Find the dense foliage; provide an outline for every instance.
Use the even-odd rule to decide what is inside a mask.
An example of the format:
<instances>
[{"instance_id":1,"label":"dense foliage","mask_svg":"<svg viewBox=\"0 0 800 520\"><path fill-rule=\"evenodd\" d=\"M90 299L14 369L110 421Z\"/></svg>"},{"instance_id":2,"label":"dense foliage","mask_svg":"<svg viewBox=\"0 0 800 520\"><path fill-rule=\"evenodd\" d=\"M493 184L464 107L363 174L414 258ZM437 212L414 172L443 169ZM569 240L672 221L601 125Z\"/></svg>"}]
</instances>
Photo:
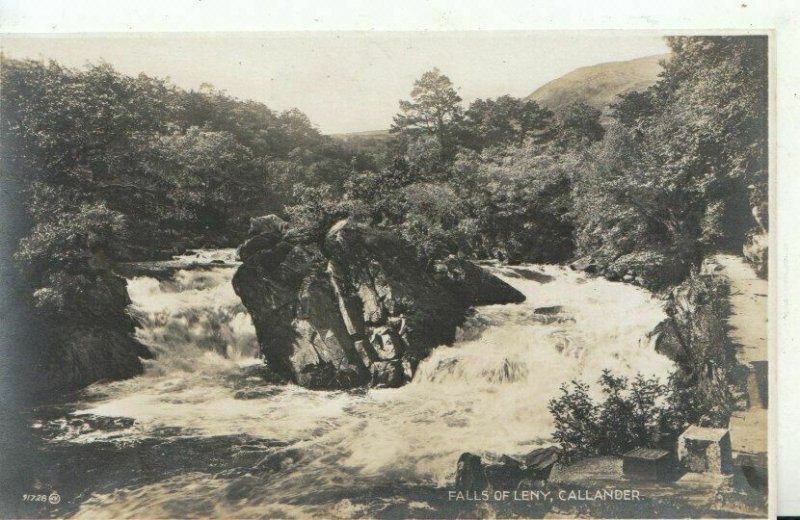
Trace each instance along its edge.
<instances>
[{"instance_id":1,"label":"dense foliage","mask_svg":"<svg viewBox=\"0 0 800 520\"><path fill-rule=\"evenodd\" d=\"M722 249L739 253L756 223L750 208L761 206L761 214L766 217L768 171L767 166L767 37L676 37L667 39L672 52L659 81L647 91L625 95L614 107L613 120L604 139L595 146L574 177L574 192L577 250L590 256L616 276L630 269L646 278L655 287L678 282L708 254Z\"/></svg>"},{"instance_id":2,"label":"dense foliage","mask_svg":"<svg viewBox=\"0 0 800 520\"><path fill-rule=\"evenodd\" d=\"M609 278L628 276L654 289L681 282L706 254L722 249L739 251L747 241L753 258L766 259L763 234L767 232L767 41L765 37L668 37L672 53L657 84L645 91L626 94L614 105L608 125L601 125L601 111L578 102L553 113L533 101L506 96L476 100L465 107L450 79L435 68L421 76L400 106L389 136L342 140L321 135L304 114L296 110L277 113L260 103L238 100L207 85L188 92L157 78L123 76L106 63L73 70L51 62L2 60L0 99L4 196L28 209L11 227L17 261L24 274L24 298L42 313L80 319L86 294L109 283L109 268L117 260L163 257L194 247L236 246L244 239L250 217L271 213L290 219L298 232L319 238L337 218L349 217L394 230L416 244L419 260L426 266L447 255L535 262L562 262L585 255Z\"/></svg>"},{"instance_id":3,"label":"dense foliage","mask_svg":"<svg viewBox=\"0 0 800 520\"><path fill-rule=\"evenodd\" d=\"M672 410L664 404L663 396L668 390L655 379L646 379L639 374L631 383L627 378L616 376L605 370L598 383L604 397L603 401L597 402L591 397L589 385L578 381L572 381L571 385L563 384L560 389L562 395L549 401L549 408L555 423L554 440L558 443L564 460L571 461L589 456L602 455L620 455L638 446L654 446L658 439L658 434L674 420Z\"/></svg>"},{"instance_id":4,"label":"dense foliage","mask_svg":"<svg viewBox=\"0 0 800 520\"><path fill-rule=\"evenodd\" d=\"M606 369L597 383L603 400L593 399L590 385L580 381L573 381L560 387L561 394L556 398L550 400L548 407L554 421L553 439L558 445L563 460L570 462L588 457L610 455L620 456L637 447L656 447L673 445L677 436L690 424L697 424L703 413L704 402L678 380L679 376L674 374L665 385L655 378L648 379L639 374L631 381L623 376L616 376Z\"/></svg>"},{"instance_id":5,"label":"dense foliage","mask_svg":"<svg viewBox=\"0 0 800 520\"><path fill-rule=\"evenodd\" d=\"M3 206L16 208L4 231L21 273L4 273L8 301L16 301L20 337L27 347L28 366L68 368L65 359L75 359L73 383L86 384L104 373L87 365L97 359L123 359L111 353L114 347L134 352L125 339L134 326L126 311L125 281L113 274L114 261L169 256L188 247L233 246L245 237L250 216L283 211L298 178L307 183L341 182L349 168L349 156L316 131L304 115L294 110L278 114L259 103L238 101L205 85L200 91L183 91L158 78L122 76L106 63L75 71L52 62L20 61L2 57L0 119ZM128 367L116 367L108 373L132 375L136 370L136 354L124 361ZM103 348L103 342L113 342L108 351L76 354L75 349ZM23 331L36 315L38 325Z\"/></svg>"}]
</instances>

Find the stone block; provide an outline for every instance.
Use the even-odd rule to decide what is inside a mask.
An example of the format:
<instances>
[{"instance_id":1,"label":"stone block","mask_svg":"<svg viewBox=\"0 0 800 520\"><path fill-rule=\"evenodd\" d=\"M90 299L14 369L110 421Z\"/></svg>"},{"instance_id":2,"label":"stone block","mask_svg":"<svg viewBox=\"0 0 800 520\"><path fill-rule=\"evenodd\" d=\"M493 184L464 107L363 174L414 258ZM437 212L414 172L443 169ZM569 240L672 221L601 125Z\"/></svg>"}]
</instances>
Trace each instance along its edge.
<instances>
[{"instance_id":1,"label":"stone block","mask_svg":"<svg viewBox=\"0 0 800 520\"><path fill-rule=\"evenodd\" d=\"M721 474L730 472L732 468L732 455L730 435L729 430L724 428L711 428L692 425L679 436L677 449L679 461L691 472Z\"/></svg>"}]
</instances>

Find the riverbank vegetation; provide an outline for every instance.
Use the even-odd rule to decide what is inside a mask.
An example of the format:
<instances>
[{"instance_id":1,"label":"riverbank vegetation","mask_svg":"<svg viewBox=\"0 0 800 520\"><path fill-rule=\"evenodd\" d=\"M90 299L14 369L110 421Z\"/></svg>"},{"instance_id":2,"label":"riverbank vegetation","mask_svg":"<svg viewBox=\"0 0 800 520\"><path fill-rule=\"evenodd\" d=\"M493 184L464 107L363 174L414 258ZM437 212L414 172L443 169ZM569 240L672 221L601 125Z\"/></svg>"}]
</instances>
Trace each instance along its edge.
<instances>
[{"instance_id":1,"label":"riverbank vegetation","mask_svg":"<svg viewBox=\"0 0 800 520\"><path fill-rule=\"evenodd\" d=\"M684 280L708 253L720 250L738 251L767 229L767 38L755 37L667 37L672 52L659 81L646 91L627 93L613 105L608 124L601 124L601 111L578 101L554 113L530 100L507 96L464 103L448 77L436 68L421 75L400 107L388 137L342 140L322 135L305 115L295 109L279 113L258 102L238 100L208 85L187 92L159 78L123 76L106 63L73 70L53 62L21 61L3 57L1 75L3 202L15 217L6 228L20 274L10 271L20 312L34 313L45 321L130 330L112 270L116 261L166 257L193 247L235 247L245 238L250 217L272 213L288 219L296 230L317 237L342 216L397 232L416 246L418 260L429 268L446 255L517 262L561 262L587 256L596 270L611 279L627 277L652 289L664 289ZM51 336L35 348L47 366L60 348ZM92 312L104 306L116 319L101 325Z\"/></svg>"}]
</instances>

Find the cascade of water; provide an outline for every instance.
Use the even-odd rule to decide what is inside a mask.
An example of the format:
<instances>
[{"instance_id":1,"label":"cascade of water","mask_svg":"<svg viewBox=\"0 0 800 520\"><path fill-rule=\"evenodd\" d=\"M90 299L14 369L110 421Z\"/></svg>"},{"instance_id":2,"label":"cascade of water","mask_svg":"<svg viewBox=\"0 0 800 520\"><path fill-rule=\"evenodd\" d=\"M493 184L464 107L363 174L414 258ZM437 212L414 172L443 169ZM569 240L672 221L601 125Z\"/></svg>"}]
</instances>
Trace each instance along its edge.
<instances>
[{"instance_id":1,"label":"cascade of water","mask_svg":"<svg viewBox=\"0 0 800 520\"><path fill-rule=\"evenodd\" d=\"M558 394L560 385L573 379L595 382L605 367L630 377L639 372L665 379L673 365L640 339L664 317L660 303L642 288L589 277L554 265L491 269L528 296L525 304L484 306L462 326L454 345L438 347L420 366L412 382L401 388L351 392L318 392L293 386L275 387L261 397L240 399L230 378L241 371L242 361L256 355L255 331L229 283L235 268L228 265L207 269L178 271L170 282L138 277L129 284L134 309L141 318L140 338L158 353L142 377L94 387L101 398L87 404L79 413L101 416L134 418L134 426L105 436L116 441L143 438L167 426L200 437L243 434L282 442L300 454L301 462L281 471L281 477L264 483L257 493L278 503L309 490L339 489L399 481L438 484L448 483L460 452L521 454L550 439L553 424L546 403ZM75 442L92 442L104 434L96 432L70 439ZM156 494L181 484L172 481L152 490Z\"/></svg>"},{"instance_id":2,"label":"cascade of water","mask_svg":"<svg viewBox=\"0 0 800 520\"><path fill-rule=\"evenodd\" d=\"M210 352L230 360L241 361L256 358L258 351L255 330L248 314L232 287L231 280L236 269L233 265L232 250L202 251L190 256L177 257L172 262L193 263L193 269L178 269L170 280L162 281L146 276L135 277L128 281L128 290L132 301L131 312L136 316L140 326L137 330L137 338L151 349L156 356L156 361L149 364L163 371L175 366L191 371L196 359ZM224 262L219 268L214 262Z\"/></svg>"}]
</instances>

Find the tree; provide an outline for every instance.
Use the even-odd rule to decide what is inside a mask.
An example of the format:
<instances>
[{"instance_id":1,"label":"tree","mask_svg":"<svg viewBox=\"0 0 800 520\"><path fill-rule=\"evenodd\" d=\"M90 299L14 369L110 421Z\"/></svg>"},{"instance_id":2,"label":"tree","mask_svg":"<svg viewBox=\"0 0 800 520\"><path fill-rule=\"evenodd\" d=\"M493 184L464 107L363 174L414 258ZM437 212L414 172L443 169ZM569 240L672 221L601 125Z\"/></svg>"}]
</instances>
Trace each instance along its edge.
<instances>
[{"instance_id":1,"label":"tree","mask_svg":"<svg viewBox=\"0 0 800 520\"><path fill-rule=\"evenodd\" d=\"M254 195L259 195L260 183L253 165L250 150L237 143L232 134L225 132L205 131L193 126L186 133L162 138L160 142L158 169L171 186L170 196L181 217L197 224L199 229L224 228L233 214L251 207Z\"/></svg>"},{"instance_id":2,"label":"tree","mask_svg":"<svg viewBox=\"0 0 800 520\"><path fill-rule=\"evenodd\" d=\"M708 254L721 250L740 251L750 231L761 227L753 217L750 206L766 200L767 178L767 50L765 37L675 37L667 40L673 51L658 82L646 92L624 95L613 107L612 120L603 140L588 151L573 180L579 252L593 256L600 266L616 276L631 270L642 276L653 289L680 282Z\"/></svg>"},{"instance_id":3,"label":"tree","mask_svg":"<svg viewBox=\"0 0 800 520\"><path fill-rule=\"evenodd\" d=\"M424 134L435 136L444 154L452 153L458 126L463 116L460 104L462 100L458 95L450 79L435 68L430 71L424 73L414 84L411 94L411 101L400 100L400 112L395 116L391 131L409 136Z\"/></svg>"},{"instance_id":4,"label":"tree","mask_svg":"<svg viewBox=\"0 0 800 520\"><path fill-rule=\"evenodd\" d=\"M480 245L474 247L483 254L515 261L562 262L573 254L573 226L570 216L572 208L570 175L575 161L568 153L559 157L542 153L542 148L527 140L525 145L484 151L481 155L460 154L454 168L454 178L462 196L468 200L479 230Z\"/></svg>"},{"instance_id":5,"label":"tree","mask_svg":"<svg viewBox=\"0 0 800 520\"><path fill-rule=\"evenodd\" d=\"M463 137L463 141L466 146L478 150L489 147L513 145L521 145L528 137L539 143L547 141L550 136L549 130L552 124L553 113L532 100L525 100L506 95L493 99L478 99L471 103L465 114Z\"/></svg>"},{"instance_id":6,"label":"tree","mask_svg":"<svg viewBox=\"0 0 800 520\"><path fill-rule=\"evenodd\" d=\"M579 146L586 146L594 142L601 140L605 132L600 122L601 111L585 103L578 101L561 108L556 114L555 137L556 144L563 149L573 149Z\"/></svg>"}]
</instances>

